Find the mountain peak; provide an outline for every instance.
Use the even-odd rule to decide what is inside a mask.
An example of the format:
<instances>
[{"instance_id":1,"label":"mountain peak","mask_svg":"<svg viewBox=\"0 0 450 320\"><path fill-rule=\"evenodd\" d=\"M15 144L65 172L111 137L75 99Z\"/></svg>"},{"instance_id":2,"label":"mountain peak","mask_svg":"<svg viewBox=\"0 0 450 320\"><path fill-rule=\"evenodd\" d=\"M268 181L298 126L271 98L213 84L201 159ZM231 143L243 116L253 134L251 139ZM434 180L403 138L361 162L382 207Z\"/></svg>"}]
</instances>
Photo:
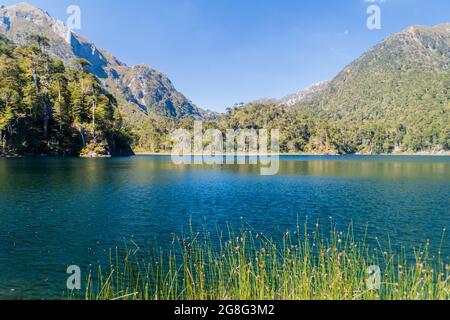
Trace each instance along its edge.
<instances>
[{"instance_id":1,"label":"mountain peak","mask_svg":"<svg viewBox=\"0 0 450 320\"><path fill-rule=\"evenodd\" d=\"M0 21L0 32L5 33L10 33L11 39L21 45L26 44L23 35L31 33L42 34L50 38L54 35L58 35L58 38L70 44L70 37L72 34L62 21L55 19L47 12L27 2L21 2L14 5L0 8L0 15L2 18ZM16 37L17 34L20 37Z\"/></svg>"},{"instance_id":2,"label":"mountain peak","mask_svg":"<svg viewBox=\"0 0 450 320\"><path fill-rule=\"evenodd\" d=\"M22 2L9 6L5 7L6 10L11 11L31 12L44 14L48 16L49 16L49 14L40 8L33 5L27 2Z\"/></svg>"},{"instance_id":3,"label":"mountain peak","mask_svg":"<svg viewBox=\"0 0 450 320\"><path fill-rule=\"evenodd\" d=\"M410 33L414 33L418 31L440 32L450 32L450 25L449 21L444 23L438 24L433 26L423 25L413 25L408 27L402 31L397 34L398 35L406 34Z\"/></svg>"},{"instance_id":4,"label":"mountain peak","mask_svg":"<svg viewBox=\"0 0 450 320\"><path fill-rule=\"evenodd\" d=\"M86 69L97 76L109 91L119 100L121 110L127 114L129 122L133 124L140 124L146 120L148 111L154 110L163 115L181 118L189 116L200 117L203 112L177 90L167 76L155 69L145 65L130 67L119 61L111 54L99 48L93 43L69 29L63 22L54 18L47 12L27 2L22 2L8 7L0 6L0 34L4 34L9 39L18 45L29 45L27 34L38 34L46 36L50 41L49 53L55 57L62 60L68 65L73 65L78 58L86 59L91 65Z\"/></svg>"},{"instance_id":5,"label":"mountain peak","mask_svg":"<svg viewBox=\"0 0 450 320\"><path fill-rule=\"evenodd\" d=\"M446 23L439 24L435 26L434 25L434 29L443 31L449 33L450 33L450 22L448 22Z\"/></svg>"},{"instance_id":6,"label":"mountain peak","mask_svg":"<svg viewBox=\"0 0 450 320\"><path fill-rule=\"evenodd\" d=\"M309 101L316 97L317 96L326 88L329 83L329 81L321 81L323 82L316 83L309 87L292 94L281 99L280 103L285 105L288 106L293 106L301 102Z\"/></svg>"},{"instance_id":7,"label":"mountain peak","mask_svg":"<svg viewBox=\"0 0 450 320\"><path fill-rule=\"evenodd\" d=\"M24 1L22 2L20 2L13 5L8 6L7 8L19 8L27 10L41 10L41 9L35 6L28 2Z\"/></svg>"}]
</instances>

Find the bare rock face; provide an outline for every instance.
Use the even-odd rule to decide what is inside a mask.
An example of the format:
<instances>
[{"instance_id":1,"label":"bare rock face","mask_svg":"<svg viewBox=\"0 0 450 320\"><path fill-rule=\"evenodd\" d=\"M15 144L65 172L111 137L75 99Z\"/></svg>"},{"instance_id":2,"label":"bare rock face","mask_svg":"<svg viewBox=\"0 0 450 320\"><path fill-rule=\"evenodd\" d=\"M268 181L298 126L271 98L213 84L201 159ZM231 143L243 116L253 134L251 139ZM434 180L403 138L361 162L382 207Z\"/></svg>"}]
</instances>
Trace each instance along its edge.
<instances>
[{"instance_id":1,"label":"bare rock face","mask_svg":"<svg viewBox=\"0 0 450 320\"><path fill-rule=\"evenodd\" d=\"M20 3L13 6L0 8L0 32L19 45L28 45L27 37L31 34L39 34L48 37L51 45L48 50L55 57L62 60L68 65L72 65L79 58L83 58L92 63L88 70L99 78L107 90L114 94L118 101L122 112L126 115L126 120L129 124L137 126L146 120L149 114L153 113L178 118L190 116L201 118L208 113L197 107L183 95L177 91L167 76L156 70L144 65L130 67L119 61L112 55L98 48L92 43L67 28L63 22L53 18L46 12L28 3Z\"/></svg>"},{"instance_id":2,"label":"bare rock face","mask_svg":"<svg viewBox=\"0 0 450 320\"><path fill-rule=\"evenodd\" d=\"M288 106L293 106L301 102L305 102L306 101L311 100L322 93L323 90L325 89L329 82L328 81L324 81L313 85L310 87L302 90L298 92L285 97L285 98L281 99L280 104L282 104Z\"/></svg>"},{"instance_id":3,"label":"bare rock face","mask_svg":"<svg viewBox=\"0 0 450 320\"><path fill-rule=\"evenodd\" d=\"M145 65L139 65L127 70L123 73L122 80L123 86L128 88L131 95L143 109L151 105L159 113L167 116L176 117L185 117L191 115L200 115L198 110L181 94L177 91L170 80L162 73Z\"/></svg>"}]
</instances>

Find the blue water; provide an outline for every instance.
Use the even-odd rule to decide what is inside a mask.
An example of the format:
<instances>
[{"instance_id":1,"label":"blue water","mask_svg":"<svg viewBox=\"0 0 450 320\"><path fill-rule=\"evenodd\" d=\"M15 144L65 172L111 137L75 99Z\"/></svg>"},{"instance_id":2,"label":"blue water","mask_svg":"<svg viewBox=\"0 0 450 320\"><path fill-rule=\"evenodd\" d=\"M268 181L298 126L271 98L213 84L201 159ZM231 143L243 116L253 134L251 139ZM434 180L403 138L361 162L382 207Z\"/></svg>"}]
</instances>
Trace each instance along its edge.
<instances>
[{"instance_id":1,"label":"blue water","mask_svg":"<svg viewBox=\"0 0 450 320\"><path fill-rule=\"evenodd\" d=\"M450 256L450 236L442 231L450 228L450 157L321 157L291 156L282 158L279 175L273 176L261 176L258 166L246 165L222 166L175 166L168 156L143 156L130 158L100 159L0 159L0 298L29 299L60 298L65 291L67 266L80 265L85 277L88 270L95 269L100 261L108 257L108 249L122 246L132 240L143 248L156 246L169 247L174 233L178 234L191 223L194 229L209 229L225 228L227 223L236 228L242 224L275 237L296 227L297 222L322 223L332 220L341 229L353 223L357 238L391 240L393 246L411 248L425 244L428 239L436 251L440 246L445 256Z\"/></svg>"}]
</instances>

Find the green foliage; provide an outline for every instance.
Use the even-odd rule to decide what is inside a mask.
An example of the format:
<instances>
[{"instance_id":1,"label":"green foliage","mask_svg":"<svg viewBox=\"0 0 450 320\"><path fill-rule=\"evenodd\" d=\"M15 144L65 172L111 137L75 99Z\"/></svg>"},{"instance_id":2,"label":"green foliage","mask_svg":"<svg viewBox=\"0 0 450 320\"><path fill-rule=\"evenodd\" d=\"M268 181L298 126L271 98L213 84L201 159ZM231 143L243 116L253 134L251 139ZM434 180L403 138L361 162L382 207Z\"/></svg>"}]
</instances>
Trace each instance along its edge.
<instances>
[{"instance_id":1,"label":"green foliage","mask_svg":"<svg viewBox=\"0 0 450 320\"><path fill-rule=\"evenodd\" d=\"M101 154L115 154L118 149L130 151L129 147L120 144L127 143L127 139L122 139L121 116L117 111L117 104L114 98L105 91L94 76L82 70L68 70L61 61L55 60L42 51L48 44L48 39L35 35L29 38L37 44L21 47L16 47L0 36L0 154L41 154L78 155L82 149L89 145L93 145L95 151Z\"/></svg>"},{"instance_id":2,"label":"green foliage","mask_svg":"<svg viewBox=\"0 0 450 320\"><path fill-rule=\"evenodd\" d=\"M302 152L328 154L414 152L433 152L448 151L450 142L450 39L447 25L432 27L412 27L388 39L372 49L347 67L333 80L323 85L320 92L292 107L281 106L272 102L258 102L245 105L241 104L229 109L226 114L220 116L214 125L223 132L227 129L280 129L280 146L282 152ZM170 148L167 134L168 128L185 128L183 122L175 123L161 119L157 121L150 121L138 130L139 137L138 147L151 151L165 150Z\"/></svg>"},{"instance_id":3,"label":"green foliage","mask_svg":"<svg viewBox=\"0 0 450 320\"><path fill-rule=\"evenodd\" d=\"M355 137L346 136L354 147L361 151L379 153L383 152L402 151L414 152L448 150L448 137L450 133L450 66L448 26L412 27L387 39L351 64L329 83L322 93L310 101L299 103L296 108L308 114L313 115L339 128L350 128Z\"/></svg>"},{"instance_id":4,"label":"green foliage","mask_svg":"<svg viewBox=\"0 0 450 320\"><path fill-rule=\"evenodd\" d=\"M280 148L283 153L349 154L356 153L366 153L375 154L399 152L444 151L449 150L450 140L450 109L437 113L433 112L423 113L414 121L402 121L397 118L382 120L360 121L338 121L325 119L319 115L314 115L299 108L292 108L271 104L250 104L231 109L216 120L203 123L204 129L217 128L225 133L227 129L280 129ZM154 152L167 152L171 150L172 144L170 137L170 133L179 128L192 130L194 118L189 118L179 121L169 118L156 116L155 118L145 123L142 127L135 131L137 137L135 146L139 149Z\"/></svg>"},{"instance_id":5,"label":"green foliage","mask_svg":"<svg viewBox=\"0 0 450 320\"><path fill-rule=\"evenodd\" d=\"M135 245L125 253L111 252L109 262L100 266L88 275L86 290L79 297L69 293L70 299L103 300L446 300L450 298L449 267L446 260L441 257L432 257L427 247L418 249L411 260L412 252L385 250L371 247L363 241L355 241L351 227L346 233L338 232L332 226L330 233L323 234L320 225L311 233L306 226L297 226L295 233L286 233L282 240L275 241L264 235L244 229L238 234L221 230L213 242L212 236L194 232L183 238L174 237L170 250L150 250L150 259L144 259L136 253ZM380 283L378 288L375 281L369 281L368 267L376 265L380 268Z\"/></svg>"}]
</instances>

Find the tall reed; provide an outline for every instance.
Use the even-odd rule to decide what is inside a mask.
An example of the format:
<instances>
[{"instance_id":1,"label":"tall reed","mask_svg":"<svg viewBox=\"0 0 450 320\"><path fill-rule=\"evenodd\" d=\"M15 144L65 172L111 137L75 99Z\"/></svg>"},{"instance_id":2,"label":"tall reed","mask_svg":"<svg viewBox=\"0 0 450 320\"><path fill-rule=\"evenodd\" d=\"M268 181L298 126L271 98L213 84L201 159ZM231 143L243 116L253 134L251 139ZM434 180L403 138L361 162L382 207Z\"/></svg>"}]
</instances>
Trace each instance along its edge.
<instances>
[{"instance_id":1,"label":"tall reed","mask_svg":"<svg viewBox=\"0 0 450 320\"><path fill-rule=\"evenodd\" d=\"M285 233L280 241L274 241L263 234L248 230L242 230L236 234L229 229L213 241L210 236L192 232L188 237L174 238L171 251L154 250L144 259L131 249L121 254L118 250L111 251L108 267L99 266L98 271L90 274L83 296L71 297L91 300L264 300L371 300L375 299L392 300L445 300L450 299L450 267L441 256L431 257L428 244L421 249L415 250L408 255L405 251L395 252L391 249L371 248L364 242L355 241L351 226L345 234L332 227L327 238L317 229L310 233L306 226L298 228L292 233ZM381 283L380 287L374 287L368 272L370 266L379 266Z\"/></svg>"}]
</instances>

